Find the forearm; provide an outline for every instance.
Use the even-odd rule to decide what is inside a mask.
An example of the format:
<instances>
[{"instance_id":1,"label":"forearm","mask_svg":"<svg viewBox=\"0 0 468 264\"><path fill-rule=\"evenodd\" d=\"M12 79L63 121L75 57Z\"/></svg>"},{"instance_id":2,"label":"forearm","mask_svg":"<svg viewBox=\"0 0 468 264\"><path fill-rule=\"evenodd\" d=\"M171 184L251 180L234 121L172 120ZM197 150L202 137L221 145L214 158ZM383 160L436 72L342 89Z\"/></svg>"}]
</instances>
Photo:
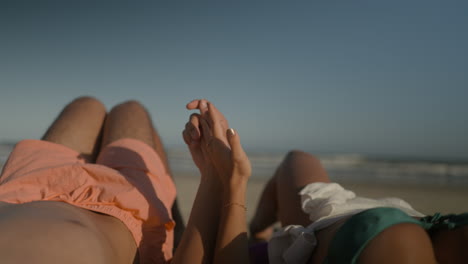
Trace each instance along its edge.
<instances>
[{"instance_id":1,"label":"forearm","mask_svg":"<svg viewBox=\"0 0 468 264\"><path fill-rule=\"evenodd\" d=\"M213 228L219 225L220 212L222 192L220 184L217 177L211 176L202 176L202 178L195 198L190 216L185 230L178 248L174 256L172 263L212 263L216 240L217 229Z\"/></svg>"},{"instance_id":2,"label":"forearm","mask_svg":"<svg viewBox=\"0 0 468 264\"><path fill-rule=\"evenodd\" d=\"M221 218L219 226L218 235L214 260L214 263L248 263L248 243L246 221L245 192L246 193L247 182L245 181L228 188L223 195L221 207Z\"/></svg>"}]
</instances>

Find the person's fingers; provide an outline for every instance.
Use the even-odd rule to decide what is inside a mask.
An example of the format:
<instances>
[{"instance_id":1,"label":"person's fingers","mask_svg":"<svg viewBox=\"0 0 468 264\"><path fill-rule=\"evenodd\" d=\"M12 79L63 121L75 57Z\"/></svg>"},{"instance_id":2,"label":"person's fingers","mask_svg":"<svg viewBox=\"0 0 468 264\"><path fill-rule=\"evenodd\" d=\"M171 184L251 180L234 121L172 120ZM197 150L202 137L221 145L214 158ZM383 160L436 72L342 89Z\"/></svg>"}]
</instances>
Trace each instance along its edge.
<instances>
[{"instance_id":1,"label":"person's fingers","mask_svg":"<svg viewBox=\"0 0 468 264\"><path fill-rule=\"evenodd\" d=\"M209 123L211 125L214 136L217 138L223 139L225 135L223 132L224 132L221 128L219 121L218 123L219 117L219 110L218 112L216 108L212 103L208 103L208 111L207 120Z\"/></svg>"},{"instance_id":2,"label":"person's fingers","mask_svg":"<svg viewBox=\"0 0 468 264\"><path fill-rule=\"evenodd\" d=\"M195 99L193 100L188 103L187 103L186 107L189 111L190 110L198 109L198 106L201 99Z\"/></svg>"},{"instance_id":3,"label":"person's fingers","mask_svg":"<svg viewBox=\"0 0 468 264\"><path fill-rule=\"evenodd\" d=\"M193 113L190 117L188 125L189 126L185 128L188 129L188 130L192 139L196 141L197 141L200 139L201 135L200 127L199 126L200 115L196 113Z\"/></svg>"},{"instance_id":4,"label":"person's fingers","mask_svg":"<svg viewBox=\"0 0 468 264\"><path fill-rule=\"evenodd\" d=\"M193 126L185 128L190 131L193 140L197 140L201 139L205 141L205 145L209 145L213 139L213 137L220 140L226 144L226 146L229 146L226 136L226 130L229 126L227 121L224 116L213 104L209 102L205 99L197 99L193 100L186 105L187 109L192 110L198 109L201 113L195 117L191 116L190 122ZM199 128L202 127L202 131L203 137L201 137ZM203 125L201 120L204 120L203 123L207 123ZM198 125L196 123L198 120Z\"/></svg>"},{"instance_id":5,"label":"person's fingers","mask_svg":"<svg viewBox=\"0 0 468 264\"><path fill-rule=\"evenodd\" d=\"M234 129L230 128L226 131L226 134L229 144L231 148L231 154L234 164L238 163L242 163L246 161L246 159L248 159L246 154L241 145L239 136Z\"/></svg>"},{"instance_id":6,"label":"person's fingers","mask_svg":"<svg viewBox=\"0 0 468 264\"><path fill-rule=\"evenodd\" d=\"M209 102L207 102L208 111L210 119L212 119L214 121L218 121L223 120L225 119L223 115L217 108L213 103Z\"/></svg>"},{"instance_id":7,"label":"person's fingers","mask_svg":"<svg viewBox=\"0 0 468 264\"><path fill-rule=\"evenodd\" d=\"M189 110L193 110L197 109L200 110L200 114L203 116L205 116L208 110L208 106L207 105L208 101L205 99L197 99L193 100L186 105L186 108Z\"/></svg>"},{"instance_id":8,"label":"person's fingers","mask_svg":"<svg viewBox=\"0 0 468 264\"><path fill-rule=\"evenodd\" d=\"M248 178L251 174L251 167L250 162L246 154L241 145L239 136L234 129L231 128L226 131L226 135L230 146L231 146L231 156L233 164L234 173Z\"/></svg>"},{"instance_id":9,"label":"person's fingers","mask_svg":"<svg viewBox=\"0 0 468 264\"><path fill-rule=\"evenodd\" d=\"M189 118L189 122L185 123L185 128L182 134L185 143L189 145L193 145L191 144L199 141L201 136L201 132L199 126L199 119L201 118L199 114L195 113L193 113Z\"/></svg>"},{"instance_id":10,"label":"person's fingers","mask_svg":"<svg viewBox=\"0 0 468 264\"><path fill-rule=\"evenodd\" d=\"M209 102L208 105L208 114L210 122L214 136L224 142L226 146L229 146L228 141L226 135L226 130L227 130L229 126L227 121L222 113L217 109L215 105Z\"/></svg>"},{"instance_id":11,"label":"person's fingers","mask_svg":"<svg viewBox=\"0 0 468 264\"><path fill-rule=\"evenodd\" d=\"M182 133L183 138L185 143L188 145L190 145L191 141L191 136L189 134L187 129L184 129Z\"/></svg>"},{"instance_id":12,"label":"person's fingers","mask_svg":"<svg viewBox=\"0 0 468 264\"><path fill-rule=\"evenodd\" d=\"M209 147L213 139L213 135L210 127L206 120L203 118L202 118L198 121L200 121L201 127L202 128L203 140L205 144L206 148L210 149L209 148Z\"/></svg>"},{"instance_id":13,"label":"person's fingers","mask_svg":"<svg viewBox=\"0 0 468 264\"><path fill-rule=\"evenodd\" d=\"M202 117L205 117L207 115L208 109L208 101L205 99L201 99L199 102L198 108Z\"/></svg>"}]
</instances>

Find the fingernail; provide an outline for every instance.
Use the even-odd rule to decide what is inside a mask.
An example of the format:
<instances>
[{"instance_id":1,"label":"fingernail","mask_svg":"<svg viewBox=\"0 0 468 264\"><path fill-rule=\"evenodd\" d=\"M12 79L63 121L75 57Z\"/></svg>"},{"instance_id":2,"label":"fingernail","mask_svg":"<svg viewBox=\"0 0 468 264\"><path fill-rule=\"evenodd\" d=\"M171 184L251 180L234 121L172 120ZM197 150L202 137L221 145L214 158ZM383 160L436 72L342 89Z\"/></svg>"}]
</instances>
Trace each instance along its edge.
<instances>
[{"instance_id":1,"label":"fingernail","mask_svg":"<svg viewBox=\"0 0 468 264\"><path fill-rule=\"evenodd\" d=\"M201 101L200 107L203 108L207 108L207 102L203 100L204 101Z\"/></svg>"},{"instance_id":2,"label":"fingernail","mask_svg":"<svg viewBox=\"0 0 468 264\"><path fill-rule=\"evenodd\" d=\"M228 131L229 135L234 136L235 134L235 130L231 128L229 128Z\"/></svg>"}]
</instances>

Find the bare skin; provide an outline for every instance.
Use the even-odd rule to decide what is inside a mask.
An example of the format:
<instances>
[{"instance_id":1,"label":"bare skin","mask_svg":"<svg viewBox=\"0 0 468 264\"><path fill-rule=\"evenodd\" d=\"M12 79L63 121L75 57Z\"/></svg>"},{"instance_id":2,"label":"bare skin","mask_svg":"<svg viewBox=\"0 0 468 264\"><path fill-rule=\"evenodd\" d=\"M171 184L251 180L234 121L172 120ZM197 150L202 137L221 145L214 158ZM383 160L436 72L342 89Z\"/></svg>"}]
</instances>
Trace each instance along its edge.
<instances>
[{"instance_id":1,"label":"bare skin","mask_svg":"<svg viewBox=\"0 0 468 264\"><path fill-rule=\"evenodd\" d=\"M33 263L72 263L129 263L138 262L137 247L127 227L119 220L114 217L89 211L62 202L43 202L40 201L18 205L0 204L0 254L2 258L2 263ZM102 130L106 114L104 105L92 97L83 97L75 100L66 106L45 134L43 140L65 145L79 152L87 162L94 162L100 148L101 140L103 146L121 138L132 138L140 140L154 148L161 157L169 173L167 158L158 135L154 129L148 114L140 104L134 101L130 101L116 106L109 114L105 123L103 136ZM177 208L173 207L174 216L179 228L179 234L183 229L183 223ZM10 246L23 245L20 250L13 250ZM47 246L44 250L44 237L47 237ZM25 232L9 232L10 230L21 230ZM25 235L30 243L25 243ZM26 217L34 214L34 218Z\"/></svg>"},{"instance_id":2,"label":"bare skin","mask_svg":"<svg viewBox=\"0 0 468 264\"><path fill-rule=\"evenodd\" d=\"M136 246L128 230L120 221L113 217L95 213L67 204L59 202L38 201L19 205L0 205L0 254L4 263L131 263L136 250ZM104 106L94 98L81 97L68 104L44 135L43 140L59 143L78 151L88 161L93 161L98 150L96 146L100 136L102 124L106 114ZM47 244L43 239L47 237Z\"/></svg>"},{"instance_id":3,"label":"bare skin","mask_svg":"<svg viewBox=\"0 0 468 264\"><path fill-rule=\"evenodd\" d=\"M76 99L66 106L48 129L42 139L43 140L61 144L79 152L88 162L94 162L99 149L99 143L101 135L101 130L106 114L105 106L97 100L91 97L81 97Z\"/></svg>"},{"instance_id":4,"label":"bare skin","mask_svg":"<svg viewBox=\"0 0 468 264\"><path fill-rule=\"evenodd\" d=\"M242 207L245 202L245 191L250 171L248 159L241 147L237 133L227 132L228 125L223 115L211 104L205 100L195 100L187 105L187 109L199 109L200 113L191 116L182 134L202 175L198 193L190 219L180 247L175 253L173 263L247 263L245 212ZM137 247L127 227L114 217L89 211L62 202L39 201L17 205L0 203L0 255L4 263L131 263L137 259ZM105 124L103 137L101 133L106 114L104 106L94 98L83 97L75 100L66 107L47 131L43 139L67 146L79 152L81 157L88 162L93 162L99 150L101 136L103 146L121 138L132 138L140 140L153 147L165 162L166 170L170 172L161 141L154 128L147 112L138 102L130 101L116 106L110 113ZM466 263L468 259L468 226L452 230L441 230L429 236L421 227L411 224L400 224L387 229L372 240L360 256L359 263L437 263ZM308 217L301 210L297 191L310 182L329 182L328 176L316 158L304 152L292 151L286 158L267 185L260 200L258 208L250 227L253 236L260 239L267 239L271 233L271 224L279 220L283 224L309 224ZM328 250L328 246L336 232L345 220L317 232L318 245L309 263L321 263ZM173 207L173 216L176 217L177 208Z\"/></svg>"},{"instance_id":5,"label":"bare skin","mask_svg":"<svg viewBox=\"0 0 468 264\"><path fill-rule=\"evenodd\" d=\"M103 130L102 147L122 138L130 138L137 139L144 142L155 149L162 161L168 174L172 176L164 147L160 138L152 122L149 114L143 106L138 101L128 101L114 107L107 116ZM177 247L182 236L185 226L176 200L171 209L172 215L176 224L174 232L174 252Z\"/></svg>"},{"instance_id":6,"label":"bare skin","mask_svg":"<svg viewBox=\"0 0 468 264\"><path fill-rule=\"evenodd\" d=\"M273 224L278 221L284 226L294 224L306 226L311 223L306 214L302 212L298 191L307 184L315 182L330 182L329 178L317 158L304 152L298 151L292 151L286 157L274 175L266 185L259 201L256 212L250 224L250 232L252 237L257 240L267 240L271 237ZM381 233L369 243L361 254L358 263L466 263L468 259L468 226L452 230L442 230L430 235L420 226L413 224L398 224L387 229ZM308 263L322 263L328 252L328 248L334 235L347 219L345 219L315 233L319 243Z\"/></svg>"},{"instance_id":7,"label":"bare skin","mask_svg":"<svg viewBox=\"0 0 468 264\"><path fill-rule=\"evenodd\" d=\"M272 231L271 225L278 221L284 226L293 224L306 226L310 224L309 216L303 212L300 206L301 202L298 192L305 186L310 183L317 182L330 182L327 174L317 158L307 153L300 151L291 151L287 155L265 187L263 191L253 218L250 224L250 232L253 238L257 240L267 240L271 237ZM334 234L345 221L341 221L329 227L318 232L316 235L319 242L317 247L314 252L311 263L321 263L326 256L329 244L332 239Z\"/></svg>"},{"instance_id":8,"label":"bare skin","mask_svg":"<svg viewBox=\"0 0 468 264\"><path fill-rule=\"evenodd\" d=\"M183 137L201 174L201 180L190 217L180 245L173 259L173 263L248 263L247 244L247 235L245 217L245 195L248 177L250 176L250 163L241 146L237 133L233 130L228 130L228 122L215 106L205 100L194 100L187 105L187 109L192 110L198 109L200 113L191 115L183 132Z\"/></svg>"},{"instance_id":9,"label":"bare skin","mask_svg":"<svg viewBox=\"0 0 468 264\"><path fill-rule=\"evenodd\" d=\"M228 123L214 106L209 109L197 100L196 105L189 105L188 109L199 109L206 118L204 125L199 126L198 118L192 118L188 125L199 132L198 139L189 144L195 162L202 173L199 190L184 238L179 249L175 253L173 263L212 263L215 257L222 263L225 258L242 261L246 256L245 243L237 238L246 238L245 211L228 202L244 203L246 183L250 172L250 164L240 145L237 133L219 134ZM120 220L108 215L93 212L60 202L37 201L23 204L0 204L0 251L3 263L138 263L137 247L129 231ZM102 136L102 147L120 138L135 138L154 148L161 157L168 172L170 172L161 141L150 120L148 113L138 102L130 101L114 107L108 115L101 135L105 112L104 106L94 98L84 97L75 100L66 107L48 130L43 139L70 147L78 152L85 161L94 163ZM214 164L216 157L231 157L219 160ZM205 135L211 134L209 139L200 132L203 127ZM215 146L222 146L224 152L220 152ZM221 145L209 144L213 141L221 142ZM242 253L238 254L240 245ZM216 236L220 242L216 243Z\"/></svg>"}]
</instances>

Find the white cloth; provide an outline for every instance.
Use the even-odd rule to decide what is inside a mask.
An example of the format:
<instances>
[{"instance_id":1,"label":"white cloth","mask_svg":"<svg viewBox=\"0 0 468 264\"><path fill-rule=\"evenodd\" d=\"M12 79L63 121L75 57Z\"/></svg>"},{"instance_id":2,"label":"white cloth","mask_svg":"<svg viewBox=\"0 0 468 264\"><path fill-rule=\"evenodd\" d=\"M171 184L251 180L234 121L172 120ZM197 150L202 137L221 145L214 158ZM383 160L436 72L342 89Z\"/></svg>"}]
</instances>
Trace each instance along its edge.
<instances>
[{"instance_id":1,"label":"white cloth","mask_svg":"<svg viewBox=\"0 0 468 264\"><path fill-rule=\"evenodd\" d=\"M340 185L336 183L324 183L318 182L307 185L300 191L302 208L304 212L308 214L312 223L306 227L298 225L293 225L287 226L274 233L272 238L269 242L268 248L269 260L271 264L295 264L306 263L312 254L317 244L315 235L315 231L325 228L344 218L358 213L365 210L378 207L391 207L400 209L409 215L415 217L423 217L424 215L412 208L408 203L401 199L397 198L370 199L356 196L354 192L345 189Z\"/></svg>"}]
</instances>

